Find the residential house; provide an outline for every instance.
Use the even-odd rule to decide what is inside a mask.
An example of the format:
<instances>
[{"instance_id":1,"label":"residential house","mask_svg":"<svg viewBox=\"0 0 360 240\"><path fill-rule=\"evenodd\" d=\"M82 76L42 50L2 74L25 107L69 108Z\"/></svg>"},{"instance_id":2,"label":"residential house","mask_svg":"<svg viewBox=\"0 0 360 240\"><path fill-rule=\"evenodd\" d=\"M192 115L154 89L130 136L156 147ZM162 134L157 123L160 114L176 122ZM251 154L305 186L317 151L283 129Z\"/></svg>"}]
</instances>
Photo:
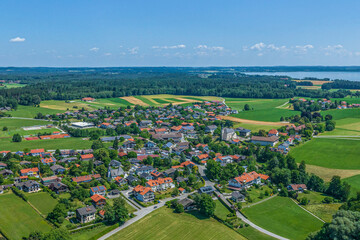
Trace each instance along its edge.
<instances>
[{"instance_id":1,"label":"residential house","mask_svg":"<svg viewBox=\"0 0 360 240\"><path fill-rule=\"evenodd\" d=\"M139 201L144 202L150 202L155 200L155 196L154 192L150 187L146 187L139 185L133 189L133 194L135 198Z\"/></svg>"},{"instance_id":2,"label":"residential house","mask_svg":"<svg viewBox=\"0 0 360 240\"><path fill-rule=\"evenodd\" d=\"M134 186L140 181L139 178L136 177L132 175L129 175L126 179L129 185Z\"/></svg>"},{"instance_id":3,"label":"residential house","mask_svg":"<svg viewBox=\"0 0 360 240\"><path fill-rule=\"evenodd\" d=\"M231 200L236 203L239 202L243 202L245 200L245 196L238 191L233 191L231 194Z\"/></svg>"},{"instance_id":4,"label":"residential house","mask_svg":"<svg viewBox=\"0 0 360 240\"><path fill-rule=\"evenodd\" d=\"M67 192L69 190L67 185L63 183L59 182L54 182L49 185L49 189L53 191L58 194L63 192Z\"/></svg>"},{"instance_id":5,"label":"residential house","mask_svg":"<svg viewBox=\"0 0 360 240\"><path fill-rule=\"evenodd\" d=\"M83 155L82 154L80 158L82 161L86 161L93 160L94 159L94 155L92 154L84 154Z\"/></svg>"},{"instance_id":6,"label":"residential house","mask_svg":"<svg viewBox=\"0 0 360 240\"><path fill-rule=\"evenodd\" d=\"M36 166L35 168L21 169L20 171L20 175L23 176L34 177L38 177L39 175L39 170Z\"/></svg>"},{"instance_id":7,"label":"residential house","mask_svg":"<svg viewBox=\"0 0 360 240\"><path fill-rule=\"evenodd\" d=\"M77 209L76 212L77 219L82 223L87 223L92 221L95 220L95 215L97 211L93 205L89 206L88 206L81 208Z\"/></svg>"},{"instance_id":8,"label":"residential house","mask_svg":"<svg viewBox=\"0 0 360 240\"><path fill-rule=\"evenodd\" d=\"M291 184L290 185L289 184L287 188L289 191L304 192L302 191L307 190L307 186L304 184Z\"/></svg>"},{"instance_id":9,"label":"residential house","mask_svg":"<svg viewBox=\"0 0 360 240\"><path fill-rule=\"evenodd\" d=\"M31 150L30 151L30 155L33 156L40 156L40 155L45 153L45 150L43 149L33 149Z\"/></svg>"},{"instance_id":10,"label":"residential house","mask_svg":"<svg viewBox=\"0 0 360 240\"><path fill-rule=\"evenodd\" d=\"M239 136L244 137L249 137L251 134L251 130L240 127L236 129L239 134Z\"/></svg>"},{"instance_id":11,"label":"residential house","mask_svg":"<svg viewBox=\"0 0 360 240\"><path fill-rule=\"evenodd\" d=\"M92 196L96 194L104 196L106 195L106 190L107 190L105 186L96 186L98 187L94 187L90 188L90 195Z\"/></svg>"},{"instance_id":12,"label":"residential house","mask_svg":"<svg viewBox=\"0 0 360 240\"><path fill-rule=\"evenodd\" d=\"M146 186L151 188L154 192L157 191L164 191L170 188L174 188L175 187L175 183L174 185L172 178L168 177L166 178L159 178L156 180L148 180L150 181L146 182Z\"/></svg>"},{"instance_id":13,"label":"residential house","mask_svg":"<svg viewBox=\"0 0 360 240\"><path fill-rule=\"evenodd\" d=\"M120 186L126 185L127 184L127 180L123 177L119 176L114 179L116 183Z\"/></svg>"},{"instance_id":14,"label":"residential house","mask_svg":"<svg viewBox=\"0 0 360 240\"><path fill-rule=\"evenodd\" d=\"M194 210L196 207L195 201L191 199L187 198L185 198L180 200L179 199L178 204L181 204L183 206L184 210L188 211L189 210Z\"/></svg>"},{"instance_id":15,"label":"residential house","mask_svg":"<svg viewBox=\"0 0 360 240\"><path fill-rule=\"evenodd\" d=\"M7 167L7 164L0 162L0 169L3 169Z\"/></svg>"},{"instance_id":16,"label":"residential house","mask_svg":"<svg viewBox=\"0 0 360 240\"><path fill-rule=\"evenodd\" d=\"M96 207L103 207L106 203L106 198L104 196L97 194L95 194L91 196L92 202L93 200L93 205Z\"/></svg>"},{"instance_id":17,"label":"residential house","mask_svg":"<svg viewBox=\"0 0 360 240\"><path fill-rule=\"evenodd\" d=\"M124 176L125 174L125 173L121 167L116 168L114 169L109 166L107 176L109 180L114 179L119 176Z\"/></svg>"},{"instance_id":18,"label":"residential house","mask_svg":"<svg viewBox=\"0 0 360 240\"><path fill-rule=\"evenodd\" d=\"M139 175L143 173L150 173L154 170L156 170L151 166L141 166L141 167L136 169L136 174Z\"/></svg>"},{"instance_id":19,"label":"residential house","mask_svg":"<svg viewBox=\"0 0 360 240\"><path fill-rule=\"evenodd\" d=\"M29 180L29 181L17 183L15 185L18 189L23 191L26 192L30 193L37 192L41 190L40 188L40 184L37 182L33 180Z\"/></svg>"},{"instance_id":20,"label":"residential house","mask_svg":"<svg viewBox=\"0 0 360 240\"><path fill-rule=\"evenodd\" d=\"M275 129L271 129L270 131L269 129L268 136L269 137L274 136L278 136L279 134L279 132Z\"/></svg>"},{"instance_id":21,"label":"residential house","mask_svg":"<svg viewBox=\"0 0 360 240\"><path fill-rule=\"evenodd\" d=\"M204 186L206 187L200 187L199 192L200 194L205 193L211 195L215 191L213 187L209 186Z\"/></svg>"},{"instance_id":22,"label":"residential house","mask_svg":"<svg viewBox=\"0 0 360 240\"><path fill-rule=\"evenodd\" d=\"M95 174L93 175L89 175L76 177L72 178L72 181L77 183L80 184L78 183L89 182L93 180L91 179L101 179L101 175L99 174Z\"/></svg>"},{"instance_id":23,"label":"residential house","mask_svg":"<svg viewBox=\"0 0 360 240\"><path fill-rule=\"evenodd\" d=\"M119 190L118 189L114 189L114 190L109 191L107 195L108 198L117 198L121 196L119 195L121 195Z\"/></svg>"},{"instance_id":24,"label":"residential house","mask_svg":"<svg viewBox=\"0 0 360 240\"><path fill-rule=\"evenodd\" d=\"M240 176L232 179L229 181L229 188L232 189L238 190L246 188L248 188L254 184L260 184L261 182L261 180L268 180L269 176L262 174L257 173L254 171L253 171L249 173L244 173Z\"/></svg>"},{"instance_id":25,"label":"residential house","mask_svg":"<svg viewBox=\"0 0 360 240\"><path fill-rule=\"evenodd\" d=\"M53 172L55 175L64 174L65 170L66 170L63 166L59 165L54 165L49 168L53 171Z\"/></svg>"}]
</instances>

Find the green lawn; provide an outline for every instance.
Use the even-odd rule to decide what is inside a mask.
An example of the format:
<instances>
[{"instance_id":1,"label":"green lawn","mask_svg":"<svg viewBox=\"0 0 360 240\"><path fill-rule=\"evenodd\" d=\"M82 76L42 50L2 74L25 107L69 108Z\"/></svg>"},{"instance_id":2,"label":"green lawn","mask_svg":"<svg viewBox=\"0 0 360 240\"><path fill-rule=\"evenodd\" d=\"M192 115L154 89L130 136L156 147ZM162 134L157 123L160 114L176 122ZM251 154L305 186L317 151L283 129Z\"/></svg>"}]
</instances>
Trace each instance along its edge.
<instances>
[{"instance_id":1,"label":"green lawn","mask_svg":"<svg viewBox=\"0 0 360 240\"><path fill-rule=\"evenodd\" d=\"M34 131L25 131L21 129L21 127L25 127L39 125L44 125L51 124L51 122L36 120L34 120L12 119L1 118L0 121L0 135L1 137L6 136L11 136L15 133L19 133L21 134L29 132L30 134ZM2 131L5 126L9 129L6 131ZM35 130L36 133L36 131L40 132L44 130ZM44 129L46 131L50 131L52 130Z\"/></svg>"},{"instance_id":2,"label":"green lawn","mask_svg":"<svg viewBox=\"0 0 360 240\"><path fill-rule=\"evenodd\" d=\"M40 107L27 106L19 105L17 110L9 112L10 113L12 117L16 117L33 118L35 117L37 113L41 113L44 115L49 114L53 114L65 112L65 110L59 110L46 108Z\"/></svg>"},{"instance_id":3,"label":"green lawn","mask_svg":"<svg viewBox=\"0 0 360 240\"><path fill-rule=\"evenodd\" d=\"M104 231L108 228L112 227L111 226L101 225L101 226L91 229L90 229L83 231L77 233L71 234L71 239L76 240L87 240Z\"/></svg>"},{"instance_id":4,"label":"green lawn","mask_svg":"<svg viewBox=\"0 0 360 240\"><path fill-rule=\"evenodd\" d=\"M81 139L83 138L66 138L60 139L40 140L36 140L28 141L24 140L21 142L11 142L11 138L7 138L3 139L0 139L0 151L4 150L13 151L23 150L26 148L32 149L37 148L43 148L47 150L66 149L87 149L91 147L92 143L92 141L84 140Z\"/></svg>"},{"instance_id":5,"label":"green lawn","mask_svg":"<svg viewBox=\"0 0 360 240\"><path fill-rule=\"evenodd\" d=\"M291 155L294 156L297 162L300 162L304 160L307 164L337 169L360 169L360 159L359 157L360 141L356 140L346 139L332 139L316 138L312 140L298 146L299 147L292 148Z\"/></svg>"},{"instance_id":6,"label":"green lawn","mask_svg":"<svg viewBox=\"0 0 360 240\"><path fill-rule=\"evenodd\" d=\"M0 195L0 228L2 232L12 239L22 239L22 237L27 236L35 230L46 232L50 231L51 227L30 205L18 197L11 193L8 194Z\"/></svg>"},{"instance_id":7,"label":"green lawn","mask_svg":"<svg viewBox=\"0 0 360 240\"><path fill-rule=\"evenodd\" d=\"M262 130L269 131L271 129L277 129L281 126L272 125L274 126L269 125L265 125L251 124L238 123L234 123L234 128L243 127L243 128L251 130L253 132L259 132L257 131Z\"/></svg>"},{"instance_id":8,"label":"green lawn","mask_svg":"<svg viewBox=\"0 0 360 240\"><path fill-rule=\"evenodd\" d=\"M0 86L0 89L6 88L4 89L17 88L26 86L26 84L10 83L2 83L2 86Z\"/></svg>"},{"instance_id":9,"label":"green lawn","mask_svg":"<svg viewBox=\"0 0 360 240\"><path fill-rule=\"evenodd\" d=\"M248 104L252 110L248 111L242 111L237 114L233 114L232 116L245 119L274 122L278 122L282 116L285 117L294 116L292 115L300 114L300 112L291 110L287 106L279 107L288 101L290 99L249 99L225 98L226 104L233 109L239 110L243 109L245 104Z\"/></svg>"},{"instance_id":10,"label":"green lawn","mask_svg":"<svg viewBox=\"0 0 360 240\"><path fill-rule=\"evenodd\" d=\"M326 115L327 114L329 114L333 116L334 121L346 118L360 118L360 110L359 108L355 108L353 109L344 109L340 110L336 109L324 111L322 113Z\"/></svg>"},{"instance_id":11,"label":"green lawn","mask_svg":"<svg viewBox=\"0 0 360 240\"><path fill-rule=\"evenodd\" d=\"M248 239L249 240L272 240L276 239L259 231L252 227L248 226L248 227L239 228L237 231L242 235Z\"/></svg>"},{"instance_id":12,"label":"green lawn","mask_svg":"<svg viewBox=\"0 0 360 240\"><path fill-rule=\"evenodd\" d=\"M230 212L227 207L225 207L218 199L217 201L216 199L215 204L216 202L215 215L218 217L223 220L226 220L228 214L230 214Z\"/></svg>"},{"instance_id":13,"label":"green lawn","mask_svg":"<svg viewBox=\"0 0 360 240\"><path fill-rule=\"evenodd\" d=\"M173 210L163 207L148 215L109 238L109 240L114 239L118 240L120 239L133 240L143 239L150 240L154 239L171 240L195 239L199 240L204 239L204 240L213 239L223 240L234 239L245 239L244 237L212 218L206 218L196 212L179 214L173 213Z\"/></svg>"},{"instance_id":14,"label":"green lawn","mask_svg":"<svg viewBox=\"0 0 360 240\"><path fill-rule=\"evenodd\" d=\"M243 211L246 216L252 221L256 224L263 228L275 233L283 237L291 239L304 239L312 232L314 232L320 229L323 223L302 209L294 203L291 199L282 197L276 197L262 203L249 208L244 208Z\"/></svg>"},{"instance_id":15,"label":"green lawn","mask_svg":"<svg viewBox=\"0 0 360 240\"><path fill-rule=\"evenodd\" d=\"M356 175L351 177L342 179L351 185L351 196L355 197L358 191L359 193L360 191L360 175Z\"/></svg>"},{"instance_id":16,"label":"green lawn","mask_svg":"<svg viewBox=\"0 0 360 240\"><path fill-rule=\"evenodd\" d=\"M26 194L30 203L37 209L45 216L52 211L57 203L57 200L51 197L49 193L43 192L37 192L39 193L34 193Z\"/></svg>"},{"instance_id":17,"label":"green lawn","mask_svg":"<svg viewBox=\"0 0 360 240\"><path fill-rule=\"evenodd\" d=\"M247 192L252 200L252 202L248 202L243 203L243 206L250 205L248 204L253 204L260 201L265 199L269 197L272 192L272 189L271 189L266 185L259 188L252 187L247 190ZM269 196L265 196L265 193L266 189L269 193ZM263 193L264 195L263 199L260 198L260 194Z\"/></svg>"}]
</instances>

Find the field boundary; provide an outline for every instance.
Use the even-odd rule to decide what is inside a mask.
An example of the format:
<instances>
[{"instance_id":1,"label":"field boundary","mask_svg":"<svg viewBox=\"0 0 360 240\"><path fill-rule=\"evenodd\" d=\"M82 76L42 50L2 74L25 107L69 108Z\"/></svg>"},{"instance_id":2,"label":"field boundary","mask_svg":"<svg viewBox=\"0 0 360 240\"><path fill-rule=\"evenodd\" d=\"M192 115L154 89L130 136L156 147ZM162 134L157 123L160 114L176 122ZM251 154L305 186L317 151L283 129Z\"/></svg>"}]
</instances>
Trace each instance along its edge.
<instances>
[{"instance_id":1,"label":"field boundary","mask_svg":"<svg viewBox=\"0 0 360 240\"><path fill-rule=\"evenodd\" d=\"M314 214L308 210L304 208L293 199L291 198L292 201L299 207L313 216L322 222L324 223L326 222L319 217Z\"/></svg>"}]
</instances>

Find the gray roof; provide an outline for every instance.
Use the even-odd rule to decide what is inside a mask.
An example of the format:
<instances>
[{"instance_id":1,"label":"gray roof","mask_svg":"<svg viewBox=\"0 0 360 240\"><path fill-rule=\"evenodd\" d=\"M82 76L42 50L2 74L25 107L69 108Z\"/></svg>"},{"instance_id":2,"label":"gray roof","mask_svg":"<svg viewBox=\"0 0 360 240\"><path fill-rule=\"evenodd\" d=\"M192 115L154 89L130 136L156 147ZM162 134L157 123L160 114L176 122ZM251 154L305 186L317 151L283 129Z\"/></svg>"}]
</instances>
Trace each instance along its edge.
<instances>
[{"instance_id":1,"label":"gray roof","mask_svg":"<svg viewBox=\"0 0 360 240\"><path fill-rule=\"evenodd\" d=\"M112 169L110 166L108 170L110 175L108 176L111 177L116 177L122 175L126 174L125 173L121 167L120 167L116 169Z\"/></svg>"},{"instance_id":2,"label":"gray roof","mask_svg":"<svg viewBox=\"0 0 360 240\"><path fill-rule=\"evenodd\" d=\"M233 191L231 195L232 195L232 198L237 199L243 199L246 197L238 191Z\"/></svg>"},{"instance_id":3,"label":"gray roof","mask_svg":"<svg viewBox=\"0 0 360 240\"><path fill-rule=\"evenodd\" d=\"M55 171L61 169L65 170L65 168L60 165L56 165L56 164L52 166L49 168L53 171Z\"/></svg>"},{"instance_id":4,"label":"gray roof","mask_svg":"<svg viewBox=\"0 0 360 240\"><path fill-rule=\"evenodd\" d=\"M80 208L76 210L79 215L84 216L82 215L95 214L96 212L96 210L94 206L92 204L91 206L87 206L87 207Z\"/></svg>"},{"instance_id":5,"label":"gray roof","mask_svg":"<svg viewBox=\"0 0 360 240\"><path fill-rule=\"evenodd\" d=\"M191 199L187 198L185 198L183 199L178 201L179 204L183 205L184 208L189 206L195 203L195 201Z\"/></svg>"}]
</instances>

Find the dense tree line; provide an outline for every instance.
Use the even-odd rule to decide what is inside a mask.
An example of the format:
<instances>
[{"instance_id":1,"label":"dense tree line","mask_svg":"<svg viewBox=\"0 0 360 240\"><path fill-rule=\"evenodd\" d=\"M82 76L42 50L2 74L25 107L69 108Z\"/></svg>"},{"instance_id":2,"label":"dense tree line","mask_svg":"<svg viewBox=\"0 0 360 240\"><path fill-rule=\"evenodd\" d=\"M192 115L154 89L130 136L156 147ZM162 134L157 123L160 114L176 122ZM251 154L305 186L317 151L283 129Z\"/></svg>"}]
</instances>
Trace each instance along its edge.
<instances>
[{"instance_id":1,"label":"dense tree line","mask_svg":"<svg viewBox=\"0 0 360 240\"><path fill-rule=\"evenodd\" d=\"M22 88L0 89L0 95L5 99L15 99L20 105L37 105L43 100L67 100L78 99L84 97L105 98L138 95L163 94L210 96L254 98L290 98L295 96L314 97L343 97L349 94L349 91L344 91L332 92L320 90L311 90L296 88L296 83L287 78L276 76L265 76L238 74L222 72L208 76L206 79L199 74L188 72L172 72L172 69L155 70L150 68L146 71L141 68L128 72L99 70L89 71L59 71L53 70L34 72L28 72L4 73L0 74L1 78L7 80L18 80L22 83L28 84Z\"/></svg>"}]
</instances>

